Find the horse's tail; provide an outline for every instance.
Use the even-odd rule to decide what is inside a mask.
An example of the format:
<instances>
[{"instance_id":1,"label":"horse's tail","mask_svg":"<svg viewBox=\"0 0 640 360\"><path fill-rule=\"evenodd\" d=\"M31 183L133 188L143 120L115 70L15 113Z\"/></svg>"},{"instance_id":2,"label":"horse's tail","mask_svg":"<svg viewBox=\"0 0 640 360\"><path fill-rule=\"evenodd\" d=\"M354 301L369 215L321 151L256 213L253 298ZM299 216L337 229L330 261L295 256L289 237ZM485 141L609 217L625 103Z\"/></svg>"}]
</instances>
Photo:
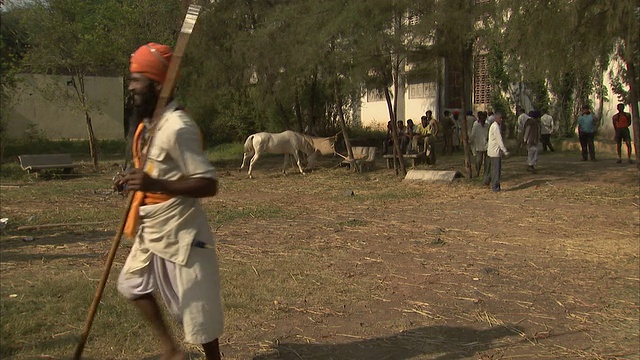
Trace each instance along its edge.
<instances>
[{"instance_id":1,"label":"horse's tail","mask_svg":"<svg viewBox=\"0 0 640 360\"><path fill-rule=\"evenodd\" d=\"M243 169L244 168L248 158L252 156L255 150L253 146L253 141L254 135L250 135L246 140L244 144L243 157L242 163L240 168L239 170Z\"/></svg>"},{"instance_id":2,"label":"horse's tail","mask_svg":"<svg viewBox=\"0 0 640 360\"><path fill-rule=\"evenodd\" d=\"M251 153L254 151L253 142L254 135L250 135L246 140L244 144L244 153Z\"/></svg>"}]
</instances>

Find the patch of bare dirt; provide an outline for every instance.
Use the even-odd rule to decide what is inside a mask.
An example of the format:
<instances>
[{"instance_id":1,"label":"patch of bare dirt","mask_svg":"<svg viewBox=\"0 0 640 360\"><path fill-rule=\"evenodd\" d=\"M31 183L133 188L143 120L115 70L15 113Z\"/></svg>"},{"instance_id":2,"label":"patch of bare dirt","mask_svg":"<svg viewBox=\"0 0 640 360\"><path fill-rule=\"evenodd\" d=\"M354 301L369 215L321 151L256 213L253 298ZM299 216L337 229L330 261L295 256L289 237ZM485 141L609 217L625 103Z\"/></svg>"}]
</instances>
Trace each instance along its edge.
<instances>
[{"instance_id":1,"label":"patch of bare dirt","mask_svg":"<svg viewBox=\"0 0 640 360\"><path fill-rule=\"evenodd\" d=\"M266 191L223 195L215 201L242 204L264 200L278 206L297 210L297 216L284 222L246 221L239 225L243 232L223 226L218 234L229 241L259 248L280 248L293 239L321 253L337 277L355 286L369 285L370 299L355 304L337 300L323 304L324 312L289 312L284 318L259 324L264 330L251 335L261 340L259 359L414 359L591 358L633 358L638 356L638 179L635 165L617 164L613 159L582 163L577 156L555 155L541 156L537 174L526 173L525 157L506 158L503 171L503 192L496 195L476 181L463 180L452 183L406 183L393 176L392 170L381 169L347 178L336 169L304 176L279 176L275 167L258 169L252 182ZM235 337L226 346L230 358L251 358L251 345ZM436 169L464 171L456 159L442 158ZM246 181L234 174L224 181Z\"/></svg>"},{"instance_id":2,"label":"patch of bare dirt","mask_svg":"<svg viewBox=\"0 0 640 360\"><path fill-rule=\"evenodd\" d=\"M502 193L493 193L476 179L461 179L450 183L404 182L380 161L375 169L358 175L336 166L340 159L325 158L320 168L308 175L280 174L281 158L263 158L254 171L255 180L233 167L219 168L221 193L203 202L213 222L220 215L243 211L237 218L215 225L223 280L227 315L225 336L220 340L226 359L539 359L638 359L639 353L638 249L640 206L636 165L616 164L614 158L585 163L572 154L543 154L536 174L526 173L525 157L508 158L503 165ZM3 246L3 275L5 279L27 262L100 268L114 232L105 227L74 232L48 230L32 245ZM462 169L460 157L440 157L436 170ZM122 200L112 199L92 206L118 207ZM126 243L115 261L121 264L126 254ZM53 204L41 203L41 210L53 209ZM18 212L19 203L4 209ZM74 203L91 200L78 197Z\"/></svg>"}]
</instances>

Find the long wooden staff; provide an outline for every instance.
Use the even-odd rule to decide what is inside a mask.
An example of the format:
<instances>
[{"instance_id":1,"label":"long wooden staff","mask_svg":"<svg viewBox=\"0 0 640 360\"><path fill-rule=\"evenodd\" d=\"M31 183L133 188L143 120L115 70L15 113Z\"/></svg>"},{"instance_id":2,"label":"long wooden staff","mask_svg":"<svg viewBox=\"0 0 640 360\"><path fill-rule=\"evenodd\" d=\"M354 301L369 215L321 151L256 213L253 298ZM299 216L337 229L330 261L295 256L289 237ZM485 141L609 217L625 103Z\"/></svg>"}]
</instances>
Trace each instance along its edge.
<instances>
[{"instance_id":1,"label":"long wooden staff","mask_svg":"<svg viewBox=\"0 0 640 360\"><path fill-rule=\"evenodd\" d=\"M167 74L160 93L159 98L154 111L152 123L157 123L162 114L175 87L179 66L187 44L199 14L201 7L197 5L190 5L185 18L173 53L168 67ZM76 349L73 359L78 360L80 359L90 331L92 323L106 285L110 272L125 226L127 217L132 205L135 192L131 192L128 197L127 205L122 218L106 261L104 272L89 310L82 336L80 341Z\"/></svg>"}]
</instances>

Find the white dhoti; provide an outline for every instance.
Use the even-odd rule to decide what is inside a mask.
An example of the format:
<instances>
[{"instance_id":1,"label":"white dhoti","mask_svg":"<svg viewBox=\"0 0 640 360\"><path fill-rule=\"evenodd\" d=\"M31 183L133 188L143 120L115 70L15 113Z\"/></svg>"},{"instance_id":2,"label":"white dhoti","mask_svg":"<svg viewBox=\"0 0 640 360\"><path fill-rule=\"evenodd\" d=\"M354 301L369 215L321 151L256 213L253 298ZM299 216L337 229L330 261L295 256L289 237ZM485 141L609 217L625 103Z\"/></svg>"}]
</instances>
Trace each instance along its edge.
<instances>
[{"instance_id":1,"label":"white dhoti","mask_svg":"<svg viewBox=\"0 0 640 360\"><path fill-rule=\"evenodd\" d=\"M133 300L140 296L157 290L165 303L170 313L183 325L186 342L194 344L205 344L221 336L223 331L223 311L220 293L220 280L218 272L217 256L214 249L193 248L186 263L183 267L154 254L151 262L143 268L130 272L126 263L120 274L118 281L118 291L127 298Z\"/></svg>"},{"instance_id":2,"label":"white dhoti","mask_svg":"<svg viewBox=\"0 0 640 360\"><path fill-rule=\"evenodd\" d=\"M199 203L189 199L173 199L161 204L144 206L140 208L141 218L140 230L118 279L118 291L127 298L133 300L143 295L157 291L164 301L170 313L182 323L186 342L194 344L204 344L219 338L223 332L223 310L220 292L220 281L217 257L214 241ZM174 261L167 259L168 254L176 254ZM188 206L178 206L187 202Z\"/></svg>"},{"instance_id":3,"label":"white dhoti","mask_svg":"<svg viewBox=\"0 0 640 360\"><path fill-rule=\"evenodd\" d=\"M535 145L533 146L529 146L528 149L528 153L527 164L530 166L535 166L537 165L538 157L538 147L539 146Z\"/></svg>"}]
</instances>

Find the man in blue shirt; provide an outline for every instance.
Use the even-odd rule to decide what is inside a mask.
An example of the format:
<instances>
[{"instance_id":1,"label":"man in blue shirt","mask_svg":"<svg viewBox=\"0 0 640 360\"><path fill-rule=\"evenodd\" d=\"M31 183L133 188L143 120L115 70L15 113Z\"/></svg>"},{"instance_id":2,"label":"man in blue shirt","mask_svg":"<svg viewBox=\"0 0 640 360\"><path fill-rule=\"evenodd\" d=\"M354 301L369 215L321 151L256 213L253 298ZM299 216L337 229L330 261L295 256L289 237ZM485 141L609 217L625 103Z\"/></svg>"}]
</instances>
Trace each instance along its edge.
<instances>
[{"instance_id":1,"label":"man in blue shirt","mask_svg":"<svg viewBox=\"0 0 640 360\"><path fill-rule=\"evenodd\" d=\"M578 130L581 147L583 161L587 161L589 157L592 161L596 161L595 153L594 140L597 124L597 118L591 112L589 106L585 104L582 108L583 112L581 116L578 119Z\"/></svg>"}]
</instances>

